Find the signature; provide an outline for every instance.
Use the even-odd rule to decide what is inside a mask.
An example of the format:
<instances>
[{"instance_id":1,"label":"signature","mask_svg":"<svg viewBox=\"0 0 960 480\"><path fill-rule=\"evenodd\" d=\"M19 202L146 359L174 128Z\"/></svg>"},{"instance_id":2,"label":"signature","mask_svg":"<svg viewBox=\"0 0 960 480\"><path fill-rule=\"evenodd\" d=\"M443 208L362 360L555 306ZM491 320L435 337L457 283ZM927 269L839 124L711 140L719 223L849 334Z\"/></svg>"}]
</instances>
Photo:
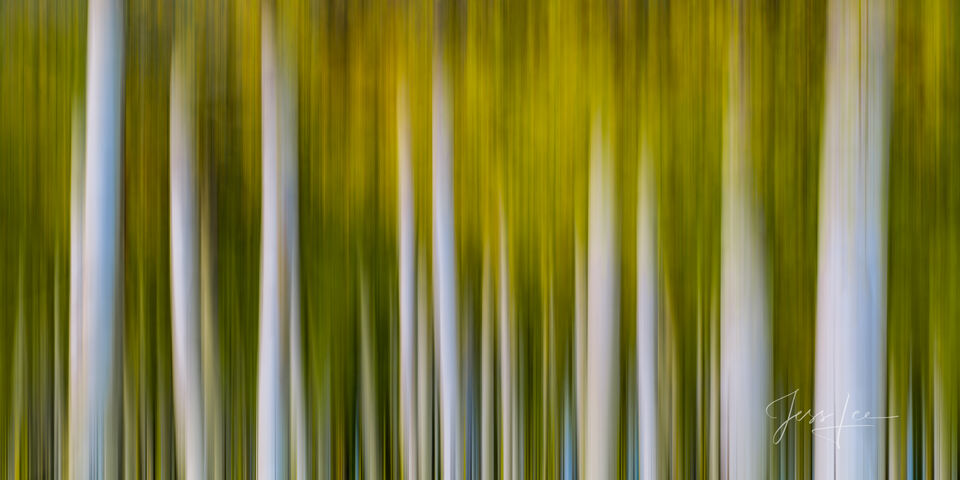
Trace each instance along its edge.
<instances>
[{"instance_id":1,"label":"signature","mask_svg":"<svg viewBox=\"0 0 960 480\"><path fill-rule=\"evenodd\" d=\"M856 428L875 428L877 421L899 418L895 416L874 416L868 411L862 412L856 409L848 415L850 395L846 396L841 413L833 425L823 425L830 419L835 417L835 413L827 413L821 410L815 412L811 409L800 411L795 411L796 398L800 389L796 390L774 400L767 405L766 413L769 418L779 420L776 416L771 413L774 407L782 402L789 400L788 414L775 431L772 440L775 445L781 442L788 428L791 423L799 424L803 421L812 426L811 431L815 437L832 441L839 450L841 445L841 434L845 429ZM825 434L832 431L832 435Z\"/></svg>"}]
</instances>

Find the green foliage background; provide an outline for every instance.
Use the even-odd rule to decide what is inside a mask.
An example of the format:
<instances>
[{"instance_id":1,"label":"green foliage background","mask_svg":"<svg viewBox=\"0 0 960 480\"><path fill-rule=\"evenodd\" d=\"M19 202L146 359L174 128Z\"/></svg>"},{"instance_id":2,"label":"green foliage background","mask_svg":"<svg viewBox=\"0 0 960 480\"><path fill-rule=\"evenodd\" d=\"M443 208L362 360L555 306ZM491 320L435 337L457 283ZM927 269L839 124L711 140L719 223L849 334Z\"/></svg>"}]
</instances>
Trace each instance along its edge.
<instances>
[{"instance_id":1,"label":"green foliage background","mask_svg":"<svg viewBox=\"0 0 960 480\"><path fill-rule=\"evenodd\" d=\"M682 0L676 1L488 1L278 0L280 25L297 38L303 327L309 430L314 438L329 420L332 471L335 477L358 475L359 287L365 278L371 293L379 441L385 477L400 477L397 294L397 94L409 95L419 257L431 258L431 89L434 48L440 44L451 93L461 361L467 433L479 430L481 288L485 253L497 259L501 207L505 218L520 390L525 474L554 479L561 468L563 419L573 389L576 246L587 242L587 169L591 124L600 121L615 160L621 278L620 477L635 473L636 204L639 162L651 162L656 176L661 309L659 439L662 473L677 478L719 475L719 287L721 160L731 38L740 38L748 93L749 148L764 225L773 339L773 399L799 388L798 409L812 408L820 151L823 126L827 2ZM83 116L87 9L84 2L12 0L0 4L0 328L0 465L19 478L55 476L65 471L71 139ZM940 450L957 462L960 289L960 9L950 0L894 1L887 239L888 409L915 420L890 423L887 453L897 474L932 471ZM198 166L215 200L216 272L225 475L249 478L254 470L260 239L260 10L254 1L196 0L193 19L196 36ZM175 15L170 1L125 1L123 248L122 362L124 466L129 477L169 477L176 469L171 383L169 240L169 69ZM771 476L811 477L811 437L795 430L770 451ZM933 416L938 401L946 417Z\"/></svg>"}]
</instances>

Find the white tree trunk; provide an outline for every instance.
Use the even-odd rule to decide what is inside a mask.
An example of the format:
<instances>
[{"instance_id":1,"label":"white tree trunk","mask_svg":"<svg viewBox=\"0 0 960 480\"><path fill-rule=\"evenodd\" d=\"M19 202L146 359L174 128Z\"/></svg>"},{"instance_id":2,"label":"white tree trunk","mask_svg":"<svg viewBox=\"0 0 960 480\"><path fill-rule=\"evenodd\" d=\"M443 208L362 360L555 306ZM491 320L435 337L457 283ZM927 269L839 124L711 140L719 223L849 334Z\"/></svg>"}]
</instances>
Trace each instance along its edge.
<instances>
[{"instance_id":1,"label":"white tree trunk","mask_svg":"<svg viewBox=\"0 0 960 480\"><path fill-rule=\"evenodd\" d=\"M444 479L457 479L461 477L460 458L461 454L460 441L460 405L457 345L458 333L456 259L455 249L452 180L453 159L447 82L441 53L438 48L433 62L432 109L433 193L433 226L435 330L440 380L441 414L442 470Z\"/></svg>"},{"instance_id":2,"label":"white tree trunk","mask_svg":"<svg viewBox=\"0 0 960 480\"><path fill-rule=\"evenodd\" d=\"M762 413L770 398L770 371L771 353L764 260L764 250L759 211L755 201L756 190L749 152L749 125L745 103L749 92L744 62L738 41L732 41L730 46L728 95L724 134L721 245L721 278L720 411L721 471L730 478L761 478L766 476L767 452L770 439L767 433L768 418Z\"/></svg>"},{"instance_id":3,"label":"white tree trunk","mask_svg":"<svg viewBox=\"0 0 960 480\"><path fill-rule=\"evenodd\" d=\"M657 337L658 309L657 301L658 289L658 269L656 217L656 185L647 144L644 140L641 145L640 170L638 195L637 268L637 338L639 474L640 480L651 480L657 478L657 369L658 347Z\"/></svg>"},{"instance_id":4,"label":"white tree trunk","mask_svg":"<svg viewBox=\"0 0 960 480\"><path fill-rule=\"evenodd\" d=\"M509 277L510 273L507 246L506 218L502 202L500 207L499 258L499 303L500 307L499 318L500 377L501 387L501 438L503 478L509 480L516 477L515 432L513 394L514 396L511 328L511 314Z\"/></svg>"},{"instance_id":5,"label":"white tree trunk","mask_svg":"<svg viewBox=\"0 0 960 480\"><path fill-rule=\"evenodd\" d=\"M119 401L116 363L118 356L119 279L120 269L118 258L121 238L119 217L121 197L123 84L123 12L120 0L91 0L88 7L87 73L85 167L83 230L83 292L79 383L81 404L76 432L71 432L78 446L71 471L73 478L115 478L119 475L117 456L120 452L119 437Z\"/></svg>"},{"instance_id":6,"label":"white tree trunk","mask_svg":"<svg viewBox=\"0 0 960 480\"><path fill-rule=\"evenodd\" d=\"M407 95L405 81L401 80L397 100L398 152L398 199L399 263L400 371L401 407L403 435L402 448L406 478L417 478L418 468L417 447L417 400L416 377L417 367L415 353L417 349L416 338L416 273L415 269L416 233L414 206L414 190L412 173L409 116Z\"/></svg>"},{"instance_id":7,"label":"white tree trunk","mask_svg":"<svg viewBox=\"0 0 960 480\"><path fill-rule=\"evenodd\" d=\"M616 472L616 450L619 392L619 258L614 162L609 157L609 150L599 119L594 119L590 157L588 266L587 300L588 304L587 323L586 434L586 478L613 478Z\"/></svg>"},{"instance_id":8,"label":"white tree trunk","mask_svg":"<svg viewBox=\"0 0 960 480\"><path fill-rule=\"evenodd\" d=\"M170 104L170 223L172 322L174 390L178 456L186 479L206 479L204 464L203 408L200 354L198 235L197 173L194 110L194 96L195 86L193 62L189 42L177 41L172 57Z\"/></svg>"},{"instance_id":9,"label":"white tree trunk","mask_svg":"<svg viewBox=\"0 0 960 480\"><path fill-rule=\"evenodd\" d=\"M883 474L883 423L852 420L853 412L870 412L870 416L885 416L884 387L886 330L885 311L886 300L885 207L887 159L889 29L886 0L831 0L828 19L824 138L821 170L815 380L815 411L834 416L815 424L814 451L815 477L820 478L876 478ZM875 426L839 429L840 423L865 423Z\"/></svg>"},{"instance_id":10,"label":"white tree trunk","mask_svg":"<svg viewBox=\"0 0 960 480\"><path fill-rule=\"evenodd\" d=\"M289 478L289 456L288 403L289 385L287 373L287 326L282 298L284 279L282 273L281 206L280 202L279 141L280 117L277 88L278 63L275 30L275 12L270 2L264 2L262 10L261 50L262 74L261 80L262 110L262 213L260 317L258 394L257 459L258 479Z\"/></svg>"}]
</instances>

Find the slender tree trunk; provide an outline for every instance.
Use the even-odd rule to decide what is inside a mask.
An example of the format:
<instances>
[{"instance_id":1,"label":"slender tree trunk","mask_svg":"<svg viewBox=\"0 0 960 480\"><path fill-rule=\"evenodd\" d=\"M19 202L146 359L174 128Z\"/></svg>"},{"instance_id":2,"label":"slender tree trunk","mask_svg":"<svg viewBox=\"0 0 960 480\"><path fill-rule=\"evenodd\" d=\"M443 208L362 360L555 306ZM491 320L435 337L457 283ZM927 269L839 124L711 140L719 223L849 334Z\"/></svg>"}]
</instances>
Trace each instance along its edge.
<instances>
[{"instance_id":1,"label":"slender tree trunk","mask_svg":"<svg viewBox=\"0 0 960 480\"><path fill-rule=\"evenodd\" d=\"M296 46L295 38L286 30L278 30L278 12L275 4L269 0L262 4L262 61L263 197L263 214L260 357L258 395L258 471L261 478L307 478L307 437L302 362L301 326L300 322L298 144Z\"/></svg>"},{"instance_id":2,"label":"slender tree trunk","mask_svg":"<svg viewBox=\"0 0 960 480\"><path fill-rule=\"evenodd\" d=\"M728 97L724 138L721 243L721 354L720 365L721 383L721 471L730 478L761 478L767 475L768 418L762 414L770 396L770 362L771 358L763 243L760 222L761 216L755 203L756 191L749 151L749 123L746 103L749 93L746 59L742 54L743 19L734 22L734 38L730 44Z\"/></svg>"},{"instance_id":3,"label":"slender tree trunk","mask_svg":"<svg viewBox=\"0 0 960 480\"><path fill-rule=\"evenodd\" d=\"M262 141L262 232L259 357L257 451L257 463L258 479L289 478L289 444L288 413L289 404L288 359L288 336L285 312L287 305L283 300L284 285L281 228L280 170L278 158L280 154L279 136L280 126L277 85L278 63L276 44L275 6L268 0L262 4L261 17L261 49Z\"/></svg>"},{"instance_id":4,"label":"slender tree trunk","mask_svg":"<svg viewBox=\"0 0 960 480\"><path fill-rule=\"evenodd\" d=\"M453 165L447 83L441 52L438 46L433 63L434 78L433 82L432 107L433 192L434 252L435 330L440 378L441 413L442 469L444 479L457 479L461 477L460 403L457 346L458 333L456 259L454 232L452 177Z\"/></svg>"},{"instance_id":5,"label":"slender tree trunk","mask_svg":"<svg viewBox=\"0 0 960 480\"><path fill-rule=\"evenodd\" d=\"M189 33L180 31L173 53L171 76L170 110L170 201L172 328L172 339L175 407L178 454L187 479L206 479L203 428L202 376L200 350L200 330L198 220L194 92L196 88L195 70ZM185 13L180 18L189 18Z\"/></svg>"},{"instance_id":6,"label":"slender tree trunk","mask_svg":"<svg viewBox=\"0 0 960 480\"><path fill-rule=\"evenodd\" d=\"M657 340L658 306L657 302L658 288L658 269L656 231L656 195L652 161L648 153L645 139L641 145L640 171L638 196L637 267L637 312L638 432L640 480L651 480L657 478L657 371L658 344Z\"/></svg>"},{"instance_id":7,"label":"slender tree trunk","mask_svg":"<svg viewBox=\"0 0 960 480\"><path fill-rule=\"evenodd\" d=\"M614 167L599 119L595 119L593 127L590 158L588 268L587 299L588 304L587 325L586 434L586 478L613 478L616 473L616 446L619 404L619 254L616 201L614 186Z\"/></svg>"},{"instance_id":8,"label":"slender tree trunk","mask_svg":"<svg viewBox=\"0 0 960 480\"><path fill-rule=\"evenodd\" d=\"M400 379L403 435L402 442L404 464L407 478L417 478L418 469L417 460L417 400L416 377L417 367L415 353L418 347L416 343L416 274L415 269L416 233L414 206L414 190L411 161L409 116L407 94L405 81L401 80L397 100L398 150L399 259L400 347Z\"/></svg>"},{"instance_id":9,"label":"slender tree trunk","mask_svg":"<svg viewBox=\"0 0 960 480\"><path fill-rule=\"evenodd\" d=\"M120 404L117 377L119 329L118 325L119 309L121 231L120 227L122 163L123 33L123 12L120 0L91 0L88 8L87 73L84 207L83 222L83 292L79 382L81 407L75 436L78 448L72 462L71 475L75 478L114 478L118 476Z\"/></svg>"},{"instance_id":10,"label":"slender tree trunk","mask_svg":"<svg viewBox=\"0 0 960 480\"><path fill-rule=\"evenodd\" d=\"M854 411L869 412L873 416L886 416L884 392L886 325L885 317L886 293L885 221L888 117L887 106L889 46L887 0L831 0L828 15L824 137L821 168L815 381L815 411L835 415L815 425L814 466L816 478L878 478L883 475L882 422L871 428L836 428L844 415L847 426Z\"/></svg>"},{"instance_id":11,"label":"slender tree trunk","mask_svg":"<svg viewBox=\"0 0 960 480\"><path fill-rule=\"evenodd\" d=\"M511 313L509 275L509 261L507 247L506 219L503 204L500 208L499 254L499 303L500 307L499 316L500 379L501 385L501 441L503 473L503 479L508 480L516 477L515 433L514 408L513 398L514 392L511 329Z\"/></svg>"}]
</instances>

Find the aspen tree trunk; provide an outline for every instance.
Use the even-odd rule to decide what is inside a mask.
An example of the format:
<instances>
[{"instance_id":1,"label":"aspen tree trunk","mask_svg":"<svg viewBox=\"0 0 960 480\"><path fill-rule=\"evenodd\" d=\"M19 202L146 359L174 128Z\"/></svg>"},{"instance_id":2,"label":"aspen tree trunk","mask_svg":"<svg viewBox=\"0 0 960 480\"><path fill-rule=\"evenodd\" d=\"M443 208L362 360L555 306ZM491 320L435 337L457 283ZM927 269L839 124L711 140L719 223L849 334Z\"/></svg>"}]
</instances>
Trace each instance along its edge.
<instances>
[{"instance_id":1,"label":"aspen tree trunk","mask_svg":"<svg viewBox=\"0 0 960 480\"><path fill-rule=\"evenodd\" d=\"M194 58L192 54L193 45L188 39L190 34L179 24L172 60L170 102L170 200L172 331L174 390L178 456L186 479L206 479L203 428L202 378L200 348L199 255L197 175L194 94L196 87ZM188 13L180 13L179 19L188 19Z\"/></svg>"},{"instance_id":2,"label":"aspen tree trunk","mask_svg":"<svg viewBox=\"0 0 960 480\"><path fill-rule=\"evenodd\" d=\"M457 345L458 333L456 259L454 231L452 170L453 166L448 89L441 48L436 47L433 69L434 74L432 100L433 204L433 225L435 332L440 380L441 414L442 470L444 479L461 479L461 421Z\"/></svg>"},{"instance_id":3,"label":"aspen tree trunk","mask_svg":"<svg viewBox=\"0 0 960 480\"><path fill-rule=\"evenodd\" d=\"M79 375L79 403L77 431L70 433L77 447L72 458L71 477L76 478L115 478L119 476L119 413L121 409L117 367L119 360L120 263L118 253L121 249L120 213L121 209L123 80L123 10L120 0L91 0L88 6L87 72L85 166L83 215L82 318Z\"/></svg>"},{"instance_id":4,"label":"aspen tree trunk","mask_svg":"<svg viewBox=\"0 0 960 480\"><path fill-rule=\"evenodd\" d=\"M886 0L831 0L829 5L826 71L825 114L821 172L814 411L835 415L816 425L814 441L814 465L816 478L877 478L883 475L883 422L875 422L873 428L837 428L842 422L850 426L854 412L870 412L870 416L885 416L886 298L886 179L888 151L889 30Z\"/></svg>"},{"instance_id":5,"label":"aspen tree trunk","mask_svg":"<svg viewBox=\"0 0 960 480\"><path fill-rule=\"evenodd\" d=\"M770 400L770 366L771 358L763 241L754 176L749 148L749 121L747 101L750 90L746 58L743 54L743 19L734 14L733 39L730 43L727 109L724 130L723 176L721 234L721 278L720 413L721 471L730 478L761 478L766 476L769 439L766 426L770 420L763 413L765 406Z\"/></svg>"},{"instance_id":6,"label":"aspen tree trunk","mask_svg":"<svg viewBox=\"0 0 960 480\"><path fill-rule=\"evenodd\" d=\"M657 478L657 373L658 273L656 214L656 193L652 162L645 139L641 144L641 152L638 197L637 266L637 324L638 420L639 474L640 480L651 480Z\"/></svg>"},{"instance_id":7,"label":"aspen tree trunk","mask_svg":"<svg viewBox=\"0 0 960 480\"><path fill-rule=\"evenodd\" d=\"M614 166L599 118L594 120L590 157L588 269L587 298L587 357L585 442L586 478L614 478L616 471L616 448L619 394L619 256Z\"/></svg>"},{"instance_id":8,"label":"aspen tree trunk","mask_svg":"<svg viewBox=\"0 0 960 480\"><path fill-rule=\"evenodd\" d=\"M516 477L515 433L514 408L514 392L511 329L511 306L510 302L509 263L507 244L506 219L502 202L500 207L499 256L499 306L499 332L501 399L501 439L503 478L509 480Z\"/></svg>"},{"instance_id":9,"label":"aspen tree trunk","mask_svg":"<svg viewBox=\"0 0 960 480\"><path fill-rule=\"evenodd\" d=\"M262 149L262 217L260 319L258 382L257 467L258 479L289 478L289 443L288 414L289 402L287 321L284 315L287 305L283 300L284 284L282 261L281 216L279 156L280 115L278 105L278 63L276 43L275 6L266 0L261 9L261 41Z\"/></svg>"},{"instance_id":10,"label":"aspen tree trunk","mask_svg":"<svg viewBox=\"0 0 960 480\"><path fill-rule=\"evenodd\" d=\"M403 431L402 444L404 465L407 478L417 478L418 468L417 447L417 401L416 374L417 370L416 357L417 346L416 305L416 273L415 268L416 236L414 190L411 161L410 130L407 94L405 81L401 80L397 96L398 156L398 203L399 261L400 377L402 425Z\"/></svg>"}]
</instances>

